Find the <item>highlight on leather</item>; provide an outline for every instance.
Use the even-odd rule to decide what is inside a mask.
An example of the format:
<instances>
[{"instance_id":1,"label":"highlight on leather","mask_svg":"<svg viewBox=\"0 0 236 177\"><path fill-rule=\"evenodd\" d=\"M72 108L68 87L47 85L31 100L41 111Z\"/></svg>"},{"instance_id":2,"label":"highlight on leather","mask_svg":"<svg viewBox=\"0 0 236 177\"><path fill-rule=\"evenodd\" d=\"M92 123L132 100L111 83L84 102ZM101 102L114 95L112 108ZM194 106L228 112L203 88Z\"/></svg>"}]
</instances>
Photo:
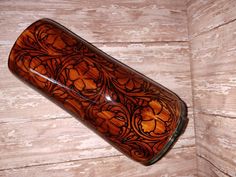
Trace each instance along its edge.
<instances>
[{"instance_id":1,"label":"highlight on leather","mask_svg":"<svg viewBox=\"0 0 236 177\"><path fill-rule=\"evenodd\" d=\"M73 115L79 120L102 137L127 156L145 165L149 165L160 159L170 148L184 129L188 120L186 116L186 107L183 101L175 94L164 87L141 74L111 57L56 22L49 19L41 19L30 26L22 33L15 43L10 53L8 65L13 74L34 88L64 109Z\"/></svg>"}]
</instances>

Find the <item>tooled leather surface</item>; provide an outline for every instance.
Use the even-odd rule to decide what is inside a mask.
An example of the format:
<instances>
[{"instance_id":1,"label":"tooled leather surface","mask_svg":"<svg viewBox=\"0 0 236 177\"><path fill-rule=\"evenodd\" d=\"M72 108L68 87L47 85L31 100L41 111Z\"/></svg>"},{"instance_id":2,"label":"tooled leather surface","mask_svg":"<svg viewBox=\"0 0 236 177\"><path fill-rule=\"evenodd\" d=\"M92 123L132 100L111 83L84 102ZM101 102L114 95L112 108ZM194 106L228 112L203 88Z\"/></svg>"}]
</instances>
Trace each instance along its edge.
<instances>
[{"instance_id":1,"label":"tooled leather surface","mask_svg":"<svg viewBox=\"0 0 236 177\"><path fill-rule=\"evenodd\" d=\"M135 160L145 164L156 156L163 148L168 141L176 127L179 119L179 99L174 94L123 64L108 56L60 25L50 20L45 19L36 22L27 29L18 39L11 52L9 60L9 69L16 75L28 83L44 93L52 100L75 116L86 125L91 128L125 154Z\"/></svg>"}]
</instances>

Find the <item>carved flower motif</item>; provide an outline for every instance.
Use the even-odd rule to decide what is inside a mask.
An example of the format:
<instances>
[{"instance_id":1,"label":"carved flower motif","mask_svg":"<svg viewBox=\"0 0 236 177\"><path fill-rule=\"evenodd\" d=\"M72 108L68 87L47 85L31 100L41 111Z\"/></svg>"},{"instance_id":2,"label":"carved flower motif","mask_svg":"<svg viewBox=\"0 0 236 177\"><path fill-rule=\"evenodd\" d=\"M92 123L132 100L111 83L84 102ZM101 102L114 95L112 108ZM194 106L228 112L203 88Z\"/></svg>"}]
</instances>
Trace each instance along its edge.
<instances>
[{"instance_id":1,"label":"carved flower motif","mask_svg":"<svg viewBox=\"0 0 236 177\"><path fill-rule=\"evenodd\" d=\"M170 118L170 114L166 107L164 107L161 103L156 100L152 100L154 101L149 102L149 106L146 107L142 109L141 114L142 119L141 126L142 128L145 133L150 133L152 132L156 134L162 134L166 132L167 124Z\"/></svg>"},{"instance_id":2,"label":"carved flower motif","mask_svg":"<svg viewBox=\"0 0 236 177\"><path fill-rule=\"evenodd\" d=\"M97 113L98 118L97 119L97 123L99 128L97 129L102 133L109 133L113 135L118 135L120 131L120 128L125 125L125 122L123 118L117 113L110 111L102 111Z\"/></svg>"},{"instance_id":3,"label":"carved flower motif","mask_svg":"<svg viewBox=\"0 0 236 177\"><path fill-rule=\"evenodd\" d=\"M135 75L134 73L130 73L126 71L121 70L121 71L118 72L117 70L116 74L117 80L115 80L119 83L119 87L120 86L130 91L130 90L134 90L140 88L143 82L143 80Z\"/></svg>"},{"instance_id":4,"label":"carved flower motif","mask_svg":"<svg viewBox=\"0 0 236 177\"><path fill-rule=\"evenodd\" d=\"M46 86L49 87L50 83L48 80L48 74L46 69L42 62L39 58L36 57L28 60L26 58L24 61L25 66L26 65L28 65L29 68L27 68L29 73L32 77L33 81L34 82L36 83L38 87L47 89L46 88Z\"/></svg>"},{"instance_id":5,"label":"carved flower motif","mask_svg":"<svg viewBox=\"0 0 236 177\"><path fill-rule=\"evenodd\" d=\"M96 79L98 78L99 72L94 66L90 65L89 65L85 62L80 62L77 67L71 68L69 70L69 78L74 84L75 88L79 90L79 91L86 90L92 90L97 88L96 83Z\"/></svg>"},{"instance_id":6,"label":"carved flower motif","mask_svg":"<svg viewBox=\"0 0 236 177\"><path fill-rule=\"evenodd\" d=\"M58 55L62 53L62 51L67 53L71 53L74 52L74 48L76 47L77 43L75 39L70 35L67 33L62 32L60 29L53 27L52 29L52 26L48 24L45 24L41 26L40 25L37 31L38 35L37 36L39 40L42 44L41 46L43 46L50 55Z\"/></svg>"},{"instance_id":7,"label":"carved flower motif","mask_svg":"<svg viewBox=\"0 0 236 177\"><path fill-rule=\"evenodd\" d=\"M127 89L129 90L133 90L135 88L139 88L141 85L141 83L139 79L131 76L132 77L127 76L129 77L120 78L119 77L118 82L122 85Z\"/></svg>"}]
</instances>

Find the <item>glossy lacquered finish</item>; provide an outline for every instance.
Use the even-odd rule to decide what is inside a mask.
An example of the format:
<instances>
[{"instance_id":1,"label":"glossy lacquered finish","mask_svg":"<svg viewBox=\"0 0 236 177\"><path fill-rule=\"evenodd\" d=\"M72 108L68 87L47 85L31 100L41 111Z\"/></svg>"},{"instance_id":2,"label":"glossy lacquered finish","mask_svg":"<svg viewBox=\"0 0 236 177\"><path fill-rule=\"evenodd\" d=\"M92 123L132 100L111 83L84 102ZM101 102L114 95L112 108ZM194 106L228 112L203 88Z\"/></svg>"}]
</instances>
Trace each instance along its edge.
<instances>
[{"instance_id":1,"label":"glossy lacquered finish","mask_svg":"<svg viewBox=\"0 0 236 177\"><path fill-rule=\"evenodd\" d=\"M145 165L149 165L160 159L170 148L184 129L187 123L186 112L186 107L183 101L171 91L134 70L114 59L59 24L49 19L41 19L30 26L19 36L10 53L9 60L9 67L13 74L31 86L39 91L61 107L73 115L83 123L94 131L119 150L129 157Z\"/></svg>"}]
</instances>

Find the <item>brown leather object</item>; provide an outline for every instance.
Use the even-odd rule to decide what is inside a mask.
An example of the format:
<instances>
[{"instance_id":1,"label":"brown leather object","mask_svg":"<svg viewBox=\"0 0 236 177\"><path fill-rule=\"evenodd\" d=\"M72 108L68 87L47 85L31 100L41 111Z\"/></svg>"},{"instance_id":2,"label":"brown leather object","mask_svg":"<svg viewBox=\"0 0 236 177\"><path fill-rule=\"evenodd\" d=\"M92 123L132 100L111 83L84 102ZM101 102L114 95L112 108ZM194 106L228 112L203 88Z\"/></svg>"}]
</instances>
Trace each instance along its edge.
<instances>
[{"instance_id":1,"label":"brown leather object","mask_svg":"<svg viewBox=\"0 0 236 177\"><path fill-rule=\"evenodd\" d=\"M39 91L61 107L73 115L84 124L94 131L119 150L129 157L145 165L149 165L160 159L170 148L186 127L188 120L186 116L186 107L183 101L175 94L164 87L111 57L59 24L49 19L41 19L30 26L23 32L17 40L12 49L9 58L9 69L19 78L31 86Z\"/></svg>"}]
</instances>

